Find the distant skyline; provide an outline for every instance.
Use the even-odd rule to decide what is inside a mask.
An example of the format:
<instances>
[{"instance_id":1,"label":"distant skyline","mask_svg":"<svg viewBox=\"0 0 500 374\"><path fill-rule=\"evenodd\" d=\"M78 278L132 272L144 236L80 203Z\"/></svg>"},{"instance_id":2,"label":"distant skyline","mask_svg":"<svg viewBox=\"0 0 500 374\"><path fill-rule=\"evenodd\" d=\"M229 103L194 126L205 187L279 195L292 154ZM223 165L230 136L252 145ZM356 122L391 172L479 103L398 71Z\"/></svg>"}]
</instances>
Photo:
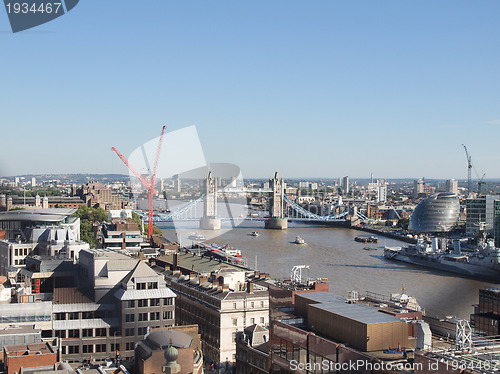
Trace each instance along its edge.
<instances>
[{"instance_id":1,"label":"distant skyline","mask_svg":"<svg viewBox=\"0 0 500 374\"><path fill-rule=\"evenodd\" d=\"M25 174L92 173L129 173L110 147L116 146L124 155L158 135L165 124L169 132L195 124L207 162L228 162L240 166L244 178L268 178L277 170L285 178L324 178L335 177L368 178L373 171L375 179L467 179L467 165L462 143L467 145L479 175L486 174L486 179L500 178L500 154L498 143L500 136L500 23L500 2L493 0L477 2L456 0L407 2L339 1L319 0L313 2L290 0L236 2L232 1L146 2L109 0L82 2L66 16L31 30L12 35L5 11L0 9L0 39L2 43L2 71L0 177Z\"/></svg>"}]
</instances>

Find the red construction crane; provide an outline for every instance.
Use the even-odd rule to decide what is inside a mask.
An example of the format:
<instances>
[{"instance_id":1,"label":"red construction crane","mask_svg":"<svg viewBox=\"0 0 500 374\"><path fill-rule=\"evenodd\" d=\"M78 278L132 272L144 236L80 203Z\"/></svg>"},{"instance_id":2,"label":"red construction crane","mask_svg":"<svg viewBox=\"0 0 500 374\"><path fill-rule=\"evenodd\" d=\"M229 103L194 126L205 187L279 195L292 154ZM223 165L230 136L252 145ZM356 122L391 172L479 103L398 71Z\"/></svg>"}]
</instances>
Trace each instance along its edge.
<instances>
[{"instance_id":1,"label":"red construction crane","mask_svg":"<svg viewBox=\"0 0 500 374\"><path fill-rule=\"evenodd\" d=\"M150 175L148 180L148 177L144 177L133 168L129 163L126 157L121 154L114 146L112 149L119 157L136 177L139 179L146 189L148 193L148 237L150 241L153 233L153 196L155 192L156 175L163 139L164 132L167 126L163 126L161 134L158 143L155 161L152 174L149 169Z\"/></svg>"}]
</instances>

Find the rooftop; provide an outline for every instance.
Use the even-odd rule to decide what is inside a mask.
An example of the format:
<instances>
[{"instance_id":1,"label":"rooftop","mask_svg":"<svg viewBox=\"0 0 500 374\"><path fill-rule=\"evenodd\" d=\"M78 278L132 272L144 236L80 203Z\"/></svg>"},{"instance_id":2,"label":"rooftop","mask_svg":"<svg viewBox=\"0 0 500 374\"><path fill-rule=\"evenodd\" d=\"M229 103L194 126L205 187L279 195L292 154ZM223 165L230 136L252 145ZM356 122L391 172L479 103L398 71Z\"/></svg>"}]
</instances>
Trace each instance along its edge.
<instances>
[{"instance_id":1,"label":"rooftop","mask_svg":"<svg viewBox=\"0 0 500 374\"><path fill-rule=\"evenodd\" d=\"M319 293L301 294L299 296L319 303L317 304L312 304L310 307L330 312L344 317L353 320L366 324L397 322L401 319L381 312L378 309L370 306L356 303L347 303L343 297L326 292L317 292Z\"/></svg>"},{"instance_id":2,"label":"rooftop","mask_svg":"<svg viewBox=\"0 0 500 374\"><path fill-rule=\"evenodd\" d=\"M58 222L62 221L67 217L76 212L76 209L53 208L54 209L30 209L16 210L4 212L0 212L0 221L23 221L46 222Z\"/></svg>"},{"instance_id":3,"label":"rooftop","mask_svg":"<svg viewBox=\"0 0 500 374\"><path fill-rule=\"evenodd\" d=\"M42 355L43 354L53 354L55 353L52 347L47 343L40 343L38 344L33 344L13 346L4 346L4 350L6 354L14 356Z\"/></svg>"},{"instance_id":4,"label":"rooftop","mask_svg":"<svg viewBox=\"0 0 500 374\"><path fill-rule=\"evenodd\" d=\"M178 256L179 267L183 268L190 271L194 271L201 274L209 274L213 271L216 271L222 268L231 268L239 270L243 270L240 267L213 259L213 260L207 257L202 257L192 253L180 252L179 251ZM163 256L156 259L171 264L173 260L173 255Z\"/></svg>"}]
</instances>

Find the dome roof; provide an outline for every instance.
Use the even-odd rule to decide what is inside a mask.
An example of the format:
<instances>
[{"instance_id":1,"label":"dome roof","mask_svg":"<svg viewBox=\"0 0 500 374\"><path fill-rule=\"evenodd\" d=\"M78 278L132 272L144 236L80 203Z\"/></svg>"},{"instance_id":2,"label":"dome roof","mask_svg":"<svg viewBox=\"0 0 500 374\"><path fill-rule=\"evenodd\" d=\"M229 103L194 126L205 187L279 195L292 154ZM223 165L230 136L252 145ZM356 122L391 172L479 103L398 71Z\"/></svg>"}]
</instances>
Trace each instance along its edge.
<instances>
[{"instance_id":1,"label":"dome roof","mask_svg":"<svg viewBox=\"0 0 500 374\"><path fill-rule=\"evenodd\" d=\"M152 332L147 336L145 340L148 345L154 350L161 349L167 349L170 345L177 348L186 348L191 346L193 340L191 336L182 332L174 330L157 330Z\"/></svg>"},{"instance_id":2,"label":"dome roof","mask_svg":"<svg viewBox=\"0 0 500 374\"><path fill-rule=\"evenodd\" d=\"M409 224L409 230L416 232L428 233L447 232L451 230L456 224L458 220L460 209L460 204L456 194L447 192L435 194L421 201L412 213Z\"/></svg>"}]
</instances>

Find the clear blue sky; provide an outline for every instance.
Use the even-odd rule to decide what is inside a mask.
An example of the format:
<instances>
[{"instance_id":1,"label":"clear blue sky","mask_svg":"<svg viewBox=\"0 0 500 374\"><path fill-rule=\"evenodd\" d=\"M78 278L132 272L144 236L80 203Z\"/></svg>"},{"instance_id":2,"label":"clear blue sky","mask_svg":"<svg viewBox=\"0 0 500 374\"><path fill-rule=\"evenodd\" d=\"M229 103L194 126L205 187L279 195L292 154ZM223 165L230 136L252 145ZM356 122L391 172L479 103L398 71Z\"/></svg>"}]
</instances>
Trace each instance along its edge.
<instances>
[{"instance_id":1,"label":"clear blue sky","mask_svg":"<svg viewBox=\"0 0 500 374\"><path fill-rule=\"evenodd\" d=\"M371 171L377 177L466 178L466 160L461 144L466 143L479 170L484 170L487 178L500 178L500 2L496 0L471 1L325 1L263 0L239 1L83 0L69 13L50 23L12 35L5 10L0 8L1 86L0 176L29 173L128 173L111 149L113 145L125 154L159 134L164 123L171 131L195 124L208 162L232 162L242 167L243 177L270 177L276 169L286 177L369 177Z\"/></svg>"}]
</instances>

